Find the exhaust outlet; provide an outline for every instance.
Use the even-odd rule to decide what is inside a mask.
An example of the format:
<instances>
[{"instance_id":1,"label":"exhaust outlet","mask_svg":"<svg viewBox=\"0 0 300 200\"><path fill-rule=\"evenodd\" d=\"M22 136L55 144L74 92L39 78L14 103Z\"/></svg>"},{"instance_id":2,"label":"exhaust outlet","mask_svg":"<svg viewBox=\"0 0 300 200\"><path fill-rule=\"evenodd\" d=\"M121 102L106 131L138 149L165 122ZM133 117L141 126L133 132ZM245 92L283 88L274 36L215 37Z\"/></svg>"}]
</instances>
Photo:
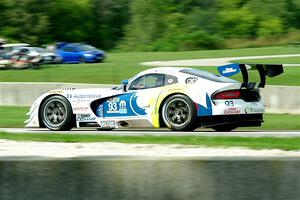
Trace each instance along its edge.
<instances>
[{"instance_id":1,"label":"exhaust outlet","mask_svg":"<svg viewBox=\"0 0 300 200\"><path fill-rule=\"evenodd\" d=\"M120 121L119 123L118 121L118 125L125 128L129 126L129 124L128 123L124 121Z\"/></svg>"}]
</instances>

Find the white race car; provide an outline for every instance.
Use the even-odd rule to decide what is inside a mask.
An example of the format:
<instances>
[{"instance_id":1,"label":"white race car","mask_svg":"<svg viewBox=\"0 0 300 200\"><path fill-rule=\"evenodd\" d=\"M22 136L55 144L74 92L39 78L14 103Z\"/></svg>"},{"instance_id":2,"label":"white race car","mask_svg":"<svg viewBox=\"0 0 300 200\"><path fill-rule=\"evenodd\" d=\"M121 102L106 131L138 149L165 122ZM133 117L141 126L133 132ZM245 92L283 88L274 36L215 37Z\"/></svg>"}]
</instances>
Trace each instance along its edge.
<instances>
[{"instance_id":1,"label":"white race car","mask_svg":"<svg viewBox=\"0 0 300 200\"><path fill-rule=\"evenodd\" d=\"M272 77L281 74L283 71L282 65L255 65L251 67L258 70L261 79L259 83L249 83L247 69L251 66L243 64L233 64L217 68L222 75L218 75L196 69L188 68L163 67L146 70L136 75L130 79L122 81L122 85L110 89L106 88L86 89L61 89L51 91L39 97L34 103L27 114L29 117L25 122L27 127L46 127L52 130L68 130L74 127L92 127L105 130L119 128L139 128L152 127L156 128L167 127L175 131L188 131L193 130L199 127L207 127L212 128L217 131L230 131L238 127L260 126L263 120L264 105L259 93L259 88L264 87L266 75ZM238 82L225 76L236 74L242 71L243 78L243 82Z\"/></svg>"}]
</instances>

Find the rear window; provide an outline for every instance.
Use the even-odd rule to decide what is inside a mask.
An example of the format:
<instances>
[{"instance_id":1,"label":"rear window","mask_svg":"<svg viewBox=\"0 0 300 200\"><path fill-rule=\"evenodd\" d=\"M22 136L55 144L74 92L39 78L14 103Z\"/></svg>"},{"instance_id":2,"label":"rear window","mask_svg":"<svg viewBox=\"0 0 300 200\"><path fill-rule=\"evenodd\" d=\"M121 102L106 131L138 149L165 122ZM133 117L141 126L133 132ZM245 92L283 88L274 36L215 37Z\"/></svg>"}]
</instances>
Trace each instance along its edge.
<instances>
[{"instance_id":1,"label":"rear window","mask_svg":"<svg viewBox=\"0 0 300 200\"><path fill-rule=\"evenodd\" d=\"M180 72L191 75L202 78L216 82L231 83L233 83L238 82L234 80L217 74L215 74L208 72L200 70L194 69L181 69Z\"/></svg>"},{"instance_id":2,"label":"rear window","mask_svg":"<svg viewBox=\"0 0 300 200\"><path fill-rule=\"evenodd\" d=\"M90 45L84 45L86 44L82 45L79 45L80 50L83 51L91 51L96 50L96 48Z\"/></svg>"}]
</instances>

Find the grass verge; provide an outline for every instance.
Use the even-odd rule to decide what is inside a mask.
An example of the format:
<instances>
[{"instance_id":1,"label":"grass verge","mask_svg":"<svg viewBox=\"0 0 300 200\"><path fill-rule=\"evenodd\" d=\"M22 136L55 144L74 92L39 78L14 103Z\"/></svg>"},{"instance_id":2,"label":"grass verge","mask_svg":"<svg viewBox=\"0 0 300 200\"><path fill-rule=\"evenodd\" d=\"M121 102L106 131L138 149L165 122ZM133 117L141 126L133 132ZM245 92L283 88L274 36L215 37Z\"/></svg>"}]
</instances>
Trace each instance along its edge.
<instances>
[{"instance_id":1,"label":"grass verge","mask_svg":"<svg viewBox=\"0 0 300 200\"><path fill-rule=\"evenodd\" d=\"M37 134L19 133L15 134L3 132L0 132L0 139L6 139L20 141L28 141L51 142L68 142L72 143L77 142L109 142L128 143L151 144L176 144L193 145L211 147L245 147L255 149L271 149L294 150L300 150L300 138L279 138L263 137L259 138L241 137L215 137L193 136L119 136L97 135L91 135L75 134L77 135L69 134L59 134L55 133L51 134L43 134L35 133Z\"/></svg>"},{"instance_id":2,"label":"grass verge","mask_svg":"<svg viewBox=\"0 0 300 200\"><path fill-rule=\"evenodd\" d=\"M143 70L151 67L142 66L138 63L144 62L161 60L160 61L170 60L191 59L212 58L221 57L244 56L287 54L294 54L299 53L300 47L286 46L279 46L275 47L250 48L242 49L212 50L175 52L142 52L120 53L108 53L108 59L101 63L89 64L75 64L53 65L49 65L38 69L16 70L0 70L0 80L3 82L59 82L84 83L119 84L121 80L128 78ZM293 71L289 72L293 68L287 68L285 72L287 74L280 79L276 78L268 80L268 84L272 84L277 85L281 84L290 85L300 85L300 81L289 81L292 80L300 80L300 74ZM194 67L197 68L202 69L217 73L216 67Z\"/></svg>"},{"instance_id":3,"label":"grass verge","mask_svg":"<svg viewBox=\"0 0 300 200\"><path fill-rule=\"evenodd\" d=\"M256 127L246 128L248 130L300 130L300 115L280 114L273 114L265 113L264 116L264 121L265 121L261 127ZM11 128L17 128L24 127L24 122L26 118L26 113L29 111L29 107L7 106L0 106L0 127ZM239 128L243 130L246 129L244 128Z\"/></svg>"}]
</instances>

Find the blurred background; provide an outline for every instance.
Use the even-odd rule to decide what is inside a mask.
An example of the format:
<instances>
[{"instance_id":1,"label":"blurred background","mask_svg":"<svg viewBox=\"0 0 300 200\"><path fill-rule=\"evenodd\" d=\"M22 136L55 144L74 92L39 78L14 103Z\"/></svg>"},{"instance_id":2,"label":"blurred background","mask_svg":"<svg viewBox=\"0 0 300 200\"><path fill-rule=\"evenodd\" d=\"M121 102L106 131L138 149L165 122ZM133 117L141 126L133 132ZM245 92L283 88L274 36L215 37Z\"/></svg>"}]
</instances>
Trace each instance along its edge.
<instances>
[{"instance_id":1,"label":"blurred background","mask_svg":"<svg viewBox=\"0 0 300 200\"><path fill-rule=\"evenodd\" d=\"M0 38L5 39L7 43L25 42L35 46L45 45L63 41L74 42L85 42L104 50L133 51L170 51L232 48L266 46L299 42L300 38L300 0L62 0L0 0Z\"/></svg>"}]
</instances>

